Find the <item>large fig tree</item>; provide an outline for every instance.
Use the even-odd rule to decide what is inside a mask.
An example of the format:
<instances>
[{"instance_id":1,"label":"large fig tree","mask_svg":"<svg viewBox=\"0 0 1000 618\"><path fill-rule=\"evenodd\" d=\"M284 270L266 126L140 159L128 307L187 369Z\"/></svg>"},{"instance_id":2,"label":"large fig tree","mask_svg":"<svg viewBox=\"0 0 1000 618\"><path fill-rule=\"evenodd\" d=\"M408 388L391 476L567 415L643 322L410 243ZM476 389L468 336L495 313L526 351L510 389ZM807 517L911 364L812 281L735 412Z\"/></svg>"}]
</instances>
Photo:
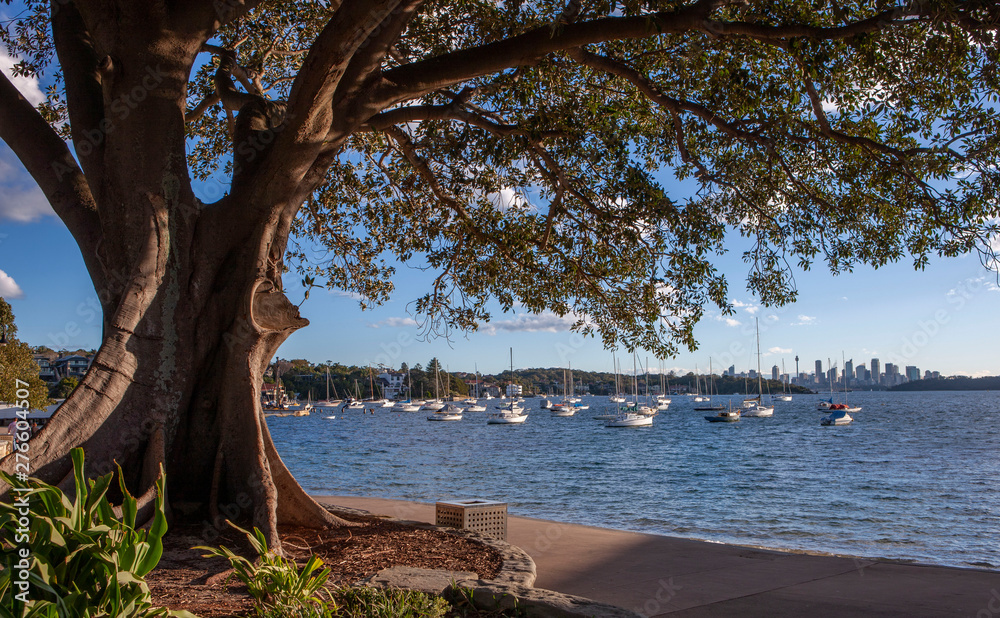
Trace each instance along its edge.
<instances>
[{"instance_id":1,"label":"large fig tree","mask_svg":"<svg viewBox=\"0 0 1000 618\"><path fill-rule=\"evenodd\" d=\"M728 308L726 281L712 264L733 233L747 237L748 286L767 303L787 302L796 296L789 264L825 262L835 271L906 258L921 267L930 256L989 251L996 209L996 6L993 2L864 0L732 2L726 0L596 1L392 0L30 0L8 6L2 43L20 61L15 70L53 83L48 102L33 108L5 78L0 79L0 136L25 165L77 241L103 307L103 342L87 376L31 447L35 474L55 483L71 474L70 447L83 445L97 470L117 459L130 472L129 485L149 502L158 465L165 462L174 516L239 518L266 530L273 543L277 524L327 525L336 522L301 490L278 455L260 414L259 391L266 364L289 334L308 324L282 291L288 263L315 279L378 303L390 292L394 262L416 262L438 274L415 307L431 329L471 328L489 318L487 302L579 316L578 329L599 334L608 345L641 346L664 354L695 343L691 332L706 303Z\"/></svg>"}]
</instances>

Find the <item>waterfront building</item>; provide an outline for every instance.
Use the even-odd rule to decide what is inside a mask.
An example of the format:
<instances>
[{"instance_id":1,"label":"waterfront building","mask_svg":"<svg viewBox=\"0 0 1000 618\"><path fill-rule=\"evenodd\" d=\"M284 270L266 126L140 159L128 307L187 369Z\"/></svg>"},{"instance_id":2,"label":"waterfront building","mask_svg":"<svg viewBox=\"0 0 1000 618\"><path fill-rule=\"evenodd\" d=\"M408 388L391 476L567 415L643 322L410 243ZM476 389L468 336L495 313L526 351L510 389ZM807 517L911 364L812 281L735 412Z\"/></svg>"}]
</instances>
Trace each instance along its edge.
<instances>
[{"instance_id":1,"label":"waterfront building","mask_svg":"<svg viewBox=\"0 0 1000 618\"><path fill-rule=\"evenodd\" d=\"M55 354L49 354L39 353L37 354L33 354L33 359L40 369L39 377L47 383L53 383L59 381L56 377L52 362L56 358Z\"/></svg>"},{"instance_id":2,"label":"waterfront building","mask_svg":"<svg viewBox=\"0 0 1000 618\"><path fill-rule=\"evenodd\" d=\"M850 384L851 380L854 376L853 358L845 362L843 380L846 389Z\"/></svg>"},{"instance_id":3,"label":"waterfront building","mask_svg":"<svg viewBox=\"0 0 1000 618\"><path fill-rule=\"evenodd\" d=\"M66 377L75 377L81 379L85 376L93 359L87 356L75 355L57 358L51 365L56 381Z\"/></svg>"},{"instance_id":4,"label":"waterfront building","mask_svg":"<svg viewBox=\"0 0 1000 618\"><path fill-rule=\"evenodd\" d=\"M821 383L823 374L822 364L822 360L815 360L815 380L816 384Z\"/></svg>"},{"instance_id":5,"label":"waterfront building","mask_svg":"<svg viewBox=\"0 0 1000 618\"><path fill-rule=\"evenodd\" d=\"M913 381L920 380L920 373L919 369L915 366L905 366L905 376L908 381Z\"/></svg>"},{"instance_id":6,"label":"waterfront building","mask_svg":"<svg viewBox=\"0 0 1000 618\"><path fill-rule=\"evenodd\" d=\"M378 375L378 379L383 392L383 396L388 399L399 399L406 389L405 379L406 381L406 373L387 372L383 372Z\"/></svg>"},{"instance_id":7,"label":"waterfront building","mask_svg":"<svg viewBox=\"0 0 1000 618\"><path fill-rule=\"evenodd\" d=\"M772 373L772 377L771 379L776 381L779 380L780 372L779 368L777 364L776 364L774 365L773 365L771 373Z\"/></svg>"},{"instance_id":8,"label":"waterfront building","mask_svg":"<svg viewBox=\"0 0 1000 618\"><path fill-rule=\"evenodd\" d=\"M880 362L878 358L871 358L871 365L870 369L871 379L875 384L880 384L880 374L881 370L880 366Z\"/></svg>"}]
</instances>

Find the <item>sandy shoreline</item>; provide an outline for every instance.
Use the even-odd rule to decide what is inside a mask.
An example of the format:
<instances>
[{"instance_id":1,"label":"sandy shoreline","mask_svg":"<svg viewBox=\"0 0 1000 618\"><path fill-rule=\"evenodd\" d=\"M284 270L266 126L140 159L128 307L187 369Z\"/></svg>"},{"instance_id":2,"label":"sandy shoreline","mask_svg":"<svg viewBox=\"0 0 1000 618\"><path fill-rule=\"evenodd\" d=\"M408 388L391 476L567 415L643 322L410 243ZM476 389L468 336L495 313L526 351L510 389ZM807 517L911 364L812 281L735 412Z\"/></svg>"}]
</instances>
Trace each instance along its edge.
<instances>
[{"instance_id":1,"label":"sandy shoreline","mask_svg":"<svg viewBox=\"0 0 1000 618\"><path fill-rule=\"evenodd\" d=\"M1000 572L798 552L781 551L617 530L510 515L508 519L508 542L523 548L535 560L538 576L536 587L579 595L630 609L646 616L803 616L951 616L1000 617ZM434 504L387 499L340 496L316 496L321 501L404 519L434 522Z\"/></svg>"}]
</instances>

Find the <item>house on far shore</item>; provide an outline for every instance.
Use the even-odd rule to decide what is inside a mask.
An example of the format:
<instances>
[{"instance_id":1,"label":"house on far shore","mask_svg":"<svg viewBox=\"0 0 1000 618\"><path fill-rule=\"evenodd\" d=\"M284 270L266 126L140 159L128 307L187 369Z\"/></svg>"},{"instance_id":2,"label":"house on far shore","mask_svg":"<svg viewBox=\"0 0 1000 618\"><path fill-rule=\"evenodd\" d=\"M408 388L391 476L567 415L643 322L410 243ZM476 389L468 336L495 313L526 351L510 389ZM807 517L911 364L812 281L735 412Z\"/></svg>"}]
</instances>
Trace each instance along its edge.
<instances>
[{"instance_id":1,"label":"house on far shore","mask_svg":"<svg viewBox=\"0 0 1000 618\"><path fill-rule=\"evenodd\" d=\"M33 359L38 365L40 369L39 378L51 385L57 383L63 378L72 376L80 380L85 376L93 360L93 355L85 355L77 354L61 355L52 351L33 353Z\"/></svg>"},{"instance_id":2,"label":"house on far shore","mask_svg":"<svg viewBox=\"0 0 1000 618\"><path fill-rule=\"evenodd\" d=\"M406 374L394 372L382 372L377 376L382 389L384 398L393 400L397 399L401 399L403 394L407 389L405 382Z\"/></svg>"},{"instance_id":3,"label":"house on far shore","mask_svg":"<svg viewBox=\"0 0 1000 618\"><path fill-rule=\"evenodd\" d=\"M47 383L53 383L58 382L52 364L59 355L54 352L48 353L37 353L33 354L33 359L40 369L39 377Z\"/></svg>"}]
</instances>

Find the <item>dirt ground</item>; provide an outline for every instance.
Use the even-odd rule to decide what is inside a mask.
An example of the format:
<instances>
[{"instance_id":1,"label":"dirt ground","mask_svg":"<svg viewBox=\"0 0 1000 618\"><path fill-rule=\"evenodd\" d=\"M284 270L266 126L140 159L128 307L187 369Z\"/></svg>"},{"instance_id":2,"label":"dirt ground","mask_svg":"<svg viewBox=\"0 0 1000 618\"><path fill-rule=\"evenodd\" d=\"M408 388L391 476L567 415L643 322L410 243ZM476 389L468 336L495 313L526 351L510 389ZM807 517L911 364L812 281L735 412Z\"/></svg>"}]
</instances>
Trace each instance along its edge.
<instances>
[{"instance_id":1,"label":"dirt ground","mask_svg":"<svg viewBox=\"0 0 1000 618\"><path fill-rule=\"evenodd\" d=\"M407 566L476 572L480 578L489 579L498 575L502 561L500 554L487 545L455 535L407 526L373 517L351 516L360 526L322 530L288 527L279 529L286 555L303 564L311 553L317 554L331 571L329 586L348 586L389 566ZM234 577L227 561L219 558L202 558L202 551L190 549L196 545L224 546L250 557L239 533L232 530L207 543L196 527L176 527L165 538L164 554L157 568L146 577L155 604L173 609L184 609L204 618L215 618L252 615L252 605L246 587Z\"/></svg>"}]
</instances>

